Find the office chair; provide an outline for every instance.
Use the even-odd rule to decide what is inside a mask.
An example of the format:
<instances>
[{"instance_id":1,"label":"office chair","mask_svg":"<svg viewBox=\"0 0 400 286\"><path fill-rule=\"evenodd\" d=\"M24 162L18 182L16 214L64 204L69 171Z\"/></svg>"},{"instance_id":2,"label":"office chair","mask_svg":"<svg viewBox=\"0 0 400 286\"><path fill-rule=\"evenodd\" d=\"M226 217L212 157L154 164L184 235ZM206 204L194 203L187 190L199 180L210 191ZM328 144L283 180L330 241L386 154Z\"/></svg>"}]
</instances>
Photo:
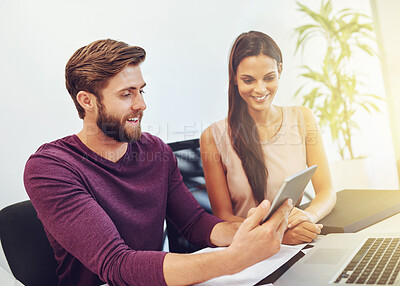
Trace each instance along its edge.
<instances>
[{"instance_id":1,"label":"office chair","mask_svg":"<svg viewBox=\"0 0 400 286\"><path fill-rule=\"evenodd\" d=\"M171 148L177 160L179 168L183 178L183 181L189 190L200 204L208 213L212 214L211 206L209 200L206 189L204 176L200 154L199 143L199 139L191 139L193 140L180 141L167 144L171 147ZM168 219L166 221L167 227L166 227L168 238L170 252L181 253L188 253L200 250L189 243L186 239L179 235L178 231Z\"/></svg>"},{"instance_id":2,"label":"office chair","mask_svg":"<svg viewBox=\"0 0 400 286\"><path fill-rule=\"evenodd\" d=\"M37 217L37 213L29 200L4 207L0 212L0 237L4 253L11 270L15 278L27 286L49 286L58 285L58 279L56 273L57 265L53 251L50 245L41 223Z\"/></svg>"}]
</instances>

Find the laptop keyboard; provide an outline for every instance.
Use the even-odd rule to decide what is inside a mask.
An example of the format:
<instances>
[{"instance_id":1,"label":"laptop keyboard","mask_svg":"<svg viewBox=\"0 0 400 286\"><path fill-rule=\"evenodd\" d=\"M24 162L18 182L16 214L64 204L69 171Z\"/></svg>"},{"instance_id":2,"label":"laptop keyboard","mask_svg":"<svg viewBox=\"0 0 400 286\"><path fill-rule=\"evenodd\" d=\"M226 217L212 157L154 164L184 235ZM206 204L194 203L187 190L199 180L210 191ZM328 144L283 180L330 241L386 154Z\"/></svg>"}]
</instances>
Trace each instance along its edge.
<instances>
[{"instance_id":1,"label":"laptop keyboard","mask_svg":"<svg viewBox=\"0 0 400 286\"><path fill-rule=\"evenodd\" d=\"M339 275L334 283L359 284L393 285L397 277L400 270L399 257L400 259L400 238L369 238L347 266L340 275Z\"/></svg>"}]
</instances>

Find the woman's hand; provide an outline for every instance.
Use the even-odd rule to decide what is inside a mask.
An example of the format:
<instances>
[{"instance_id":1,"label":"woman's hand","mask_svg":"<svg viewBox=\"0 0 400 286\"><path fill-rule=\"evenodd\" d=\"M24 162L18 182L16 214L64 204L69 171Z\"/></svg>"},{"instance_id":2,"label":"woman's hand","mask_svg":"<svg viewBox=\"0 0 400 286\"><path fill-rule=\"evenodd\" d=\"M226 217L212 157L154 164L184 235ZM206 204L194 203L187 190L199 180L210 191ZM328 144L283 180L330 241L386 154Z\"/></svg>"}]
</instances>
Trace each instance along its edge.
<instances>
[{"instance_id":1,"label":"woman's hand","mask_svg":"<svg viewBox=\"0 0 400 286\"><path fill-rule=\"evenodd\" d=\"M306 221L310 222L315 223L319 220L318 219L315 214L300 209L296 207L294 208L293 208L289 216L288 223L288 229L293 228L300 224L301 223Z\"/></svg>"},{"instance_id":2,"label":"woman's hand","mask_svg":"<svg viewBox=\"0 0 400 286\"><path fill-rule=\"evenodd\" d=\"M289 216L288 221L292 223L291 228L288 227L283 237L282 242L284 244L294 245L304 243L308 243L317 237L317 235L321 233L321 230L323 226L322 224L316 224L310 221L314 217L311 213L301 210L297 208L293 208ZM251 208L248 213L248 217L252 216L256 209L257 208Z\"/></svg>"},{"instance_id":3,"label":"woman's hand","mask_svg":"<svg viewBox=\"0 0 400 286\"><path fill-rule=\"evenodd\" d=\"M314 224L319 219L313 213L305 211L295 207L292 210L289 216L288 223L288 228L285 233L283 239L282 243L287 244L296 245L294 244L308 243L317 237L317 235L321 233L321 230L323 226L322 224Z\"/></svg>"},{"instance_id":4,"label":"woman's hand","mask_svg":"<svg viewBox=\"0 0 400 286\"><path fill-rule=\"evenodd\" d=\"M317 237L317 235L321 233L321 230L323 226L322 224L316 224L308 221L304 221L289 229L290 228L288 228L285 233L282 242L284 244L288 244L292 245L304 243L308 243L310 242Z\"/></svg>"}]
</instances>

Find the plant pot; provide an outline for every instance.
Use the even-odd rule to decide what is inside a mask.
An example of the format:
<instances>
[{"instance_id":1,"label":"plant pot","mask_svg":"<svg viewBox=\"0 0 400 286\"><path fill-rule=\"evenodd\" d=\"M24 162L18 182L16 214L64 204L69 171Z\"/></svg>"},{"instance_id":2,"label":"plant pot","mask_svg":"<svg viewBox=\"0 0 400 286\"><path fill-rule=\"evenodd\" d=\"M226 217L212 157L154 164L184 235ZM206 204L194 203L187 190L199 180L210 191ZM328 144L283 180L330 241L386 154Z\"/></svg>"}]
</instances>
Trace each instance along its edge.
<instances>
[{"instance_id":1,"label":"plant pot","mask_svg":"<svg viewBox=\"0 0 400 286\"><path fill-rule=\"evenodd\" d=\"M368 157L358 159L344 160L334 162L331 164L331 168L333 183L335 190L338 191L345 189L372 189L370 161Z\"/></svg>"}]
</instances>

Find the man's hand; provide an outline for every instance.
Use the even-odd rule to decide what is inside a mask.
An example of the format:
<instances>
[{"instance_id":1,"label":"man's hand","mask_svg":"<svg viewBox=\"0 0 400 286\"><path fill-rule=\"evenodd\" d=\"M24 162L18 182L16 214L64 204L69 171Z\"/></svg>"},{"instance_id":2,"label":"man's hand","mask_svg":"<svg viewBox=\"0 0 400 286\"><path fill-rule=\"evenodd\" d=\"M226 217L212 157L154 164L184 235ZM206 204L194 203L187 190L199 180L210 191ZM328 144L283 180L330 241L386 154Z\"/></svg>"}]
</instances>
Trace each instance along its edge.
<instances>
[{"instance_id":1,"label":"man's hand","mask_svg":"<svg viewBox=\"0 0 400 286\"><path fill-rule=\"evenodd\" d=\"M280 245L285 231L287 227L289 213L292 206L291 200L287 200L271 217L271 218L260 226L260 223L270 209L270 203L265 199L258 207L250 211L248 216L239 228L233 239L232 244L226 249L233 253L232 257L239 258L232 262L242 269L261 261L276 254L280 249Z\"/></svg>"},{"instance_id":2,"label":"man's hand","mask_svg":"<svg viewBox=\"0 0 400 286\"><path fill-rule=\"evenodd\" d=\"M185 285L199 283L218 276L237 273L248 267L273 255L279 251L283 235L287 227L289 213L292 206L292 202L287 201L272 215L270 219L261 225L260 223L270 209L270 203L264 200L259 206L250 212L248 217L242 223L233 238L231 245L223 250L210 253L203 253L187 255L183 254L167 253L164 259L163 267L165 280L168 285ZM214 240L220 238L220 233L226 233L226 224L220 223L214 234ZM233 230L227 232L230 234Z\"/></svg>"}]
</instances>

